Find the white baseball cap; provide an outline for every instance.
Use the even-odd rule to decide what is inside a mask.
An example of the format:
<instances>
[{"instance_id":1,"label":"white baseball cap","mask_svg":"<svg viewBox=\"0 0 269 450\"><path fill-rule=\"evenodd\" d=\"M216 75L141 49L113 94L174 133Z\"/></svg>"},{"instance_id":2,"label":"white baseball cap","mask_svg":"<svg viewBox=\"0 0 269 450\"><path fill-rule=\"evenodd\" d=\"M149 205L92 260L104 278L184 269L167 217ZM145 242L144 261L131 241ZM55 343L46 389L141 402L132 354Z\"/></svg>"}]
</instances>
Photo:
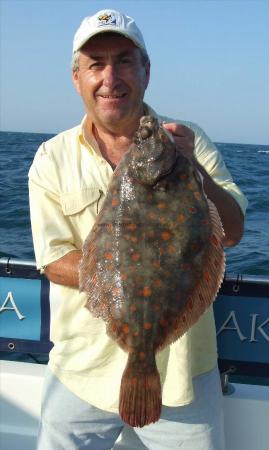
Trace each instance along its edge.
<instances>
[{"instance_id":1,"label":"white baseball cap","mask_svg":"<svg viewBox=\"0 0 269 450\"><path fill-rule=\"evenodd\" d=\"M73 46L73 52L78 50L92 37L100 33L109 32L113 32L118 33L133 41L136 46L142 49L147 53L145 43L142 34L135 23L134 19L119 12L114 10L107 9L97 12L95 15L86 17L82 22L74 37Z\"/></svg>"}]
</instances>

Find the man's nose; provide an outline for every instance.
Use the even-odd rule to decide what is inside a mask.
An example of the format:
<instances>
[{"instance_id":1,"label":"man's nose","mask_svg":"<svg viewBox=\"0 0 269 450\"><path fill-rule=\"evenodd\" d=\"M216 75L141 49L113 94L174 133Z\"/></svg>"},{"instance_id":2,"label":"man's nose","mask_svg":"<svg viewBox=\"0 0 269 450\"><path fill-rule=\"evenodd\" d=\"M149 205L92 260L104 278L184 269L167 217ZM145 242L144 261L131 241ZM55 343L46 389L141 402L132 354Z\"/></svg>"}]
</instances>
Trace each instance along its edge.
<instances>
[{"instance_id":1,"label":"man's nose","mask_svg":"<svg viewBox=\"0 0 269 450\"><path fill-rule=\"evenodd\" d=\"M114 87L117 82L118 82L119 78L118 72L116 67L112 64L109 64L105 66L104 73L104 77L103 84L108 87Z\"/></svg>"}]
</instances>

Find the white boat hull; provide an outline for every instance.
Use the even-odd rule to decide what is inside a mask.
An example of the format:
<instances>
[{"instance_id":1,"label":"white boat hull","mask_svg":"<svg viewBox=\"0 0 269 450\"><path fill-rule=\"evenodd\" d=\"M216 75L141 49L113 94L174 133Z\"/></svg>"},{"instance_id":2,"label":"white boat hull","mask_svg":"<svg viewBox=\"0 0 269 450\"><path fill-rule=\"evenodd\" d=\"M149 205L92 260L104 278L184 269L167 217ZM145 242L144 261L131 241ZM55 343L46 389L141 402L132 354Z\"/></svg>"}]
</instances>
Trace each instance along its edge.
<instances>
[{"instance_id":1,"label":"white boat hull","mask_svg":"<svg viewBox=\"0 0 269 450\"><path fill-rule=\"evenodd\" d=\"M0 410L0 441L2 450L35 450L40 412L41 396L44 374L47 366L36 364L1 360L0 363L1 367L0 376L1 395ZM223 397L225 421L226 450L268 450L269 434L268 418L269 414L269 386L263 386L239 384L232 384L234 390L232 394ZM126 429L114 447L114 450L139 450L140 446L132 429ZM128 438L128 445L124 444Z\"/></svg>"}]
</instances>

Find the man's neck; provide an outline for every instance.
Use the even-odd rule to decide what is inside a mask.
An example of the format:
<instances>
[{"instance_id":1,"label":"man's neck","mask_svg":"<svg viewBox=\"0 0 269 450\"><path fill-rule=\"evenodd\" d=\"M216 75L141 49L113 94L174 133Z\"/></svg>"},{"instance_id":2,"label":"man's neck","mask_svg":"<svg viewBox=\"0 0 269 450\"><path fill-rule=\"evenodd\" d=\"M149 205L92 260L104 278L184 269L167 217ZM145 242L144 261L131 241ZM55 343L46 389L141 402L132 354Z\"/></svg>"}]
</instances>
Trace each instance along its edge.
<instances>
[{"instance_id":1,"label":"man's neck","mask_svg":"<svg viewBox=\"0 0 269 450\"><path fill-rule=\"evenodd\" d=\"M114 168L115 168L132 143L134 134L137 129L139 124L139 120L131 126L125 127L123 131L119 128L116 130L111 130L100 126L91 122L90 118L85 120L84 127L84 135L88 141L92 133L98 145L100 151L103 156L110 164Z\"/></svg>"},{"instance_id":2,"label":"man's neck","mask_svg":"<svg viewBox=\"0 0 269 450\"><path fill-rule=\"evenodd\" d=\"M129 148L133 141L133 134L135 133L129 134L116 134L103 132L101 129L97 128L93 124L93 133L101 153L105 159L109 162L112 167L115 168L126 152Z\"/></svg>"}]
</instances>

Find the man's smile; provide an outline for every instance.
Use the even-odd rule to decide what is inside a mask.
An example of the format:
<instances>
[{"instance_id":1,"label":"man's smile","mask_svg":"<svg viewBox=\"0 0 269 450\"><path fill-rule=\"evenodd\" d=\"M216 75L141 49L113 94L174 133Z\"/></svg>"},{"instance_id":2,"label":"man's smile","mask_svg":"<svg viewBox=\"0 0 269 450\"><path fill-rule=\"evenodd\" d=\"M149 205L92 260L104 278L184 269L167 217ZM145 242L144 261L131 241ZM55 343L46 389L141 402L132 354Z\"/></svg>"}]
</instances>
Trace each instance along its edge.
<instances>
[{"instance_id":1,"label":"man's smile","mask_svg":"<svg viewBox=\"0 0 269 450\"><path fill-rule=\"evenodd\" d=\"M97 97L99 97L107 99L116 99L125 97L128 94L124 93L122 94L110 94L106 95L102 94L98 94Z\"/></svg>"}]
</instances>

